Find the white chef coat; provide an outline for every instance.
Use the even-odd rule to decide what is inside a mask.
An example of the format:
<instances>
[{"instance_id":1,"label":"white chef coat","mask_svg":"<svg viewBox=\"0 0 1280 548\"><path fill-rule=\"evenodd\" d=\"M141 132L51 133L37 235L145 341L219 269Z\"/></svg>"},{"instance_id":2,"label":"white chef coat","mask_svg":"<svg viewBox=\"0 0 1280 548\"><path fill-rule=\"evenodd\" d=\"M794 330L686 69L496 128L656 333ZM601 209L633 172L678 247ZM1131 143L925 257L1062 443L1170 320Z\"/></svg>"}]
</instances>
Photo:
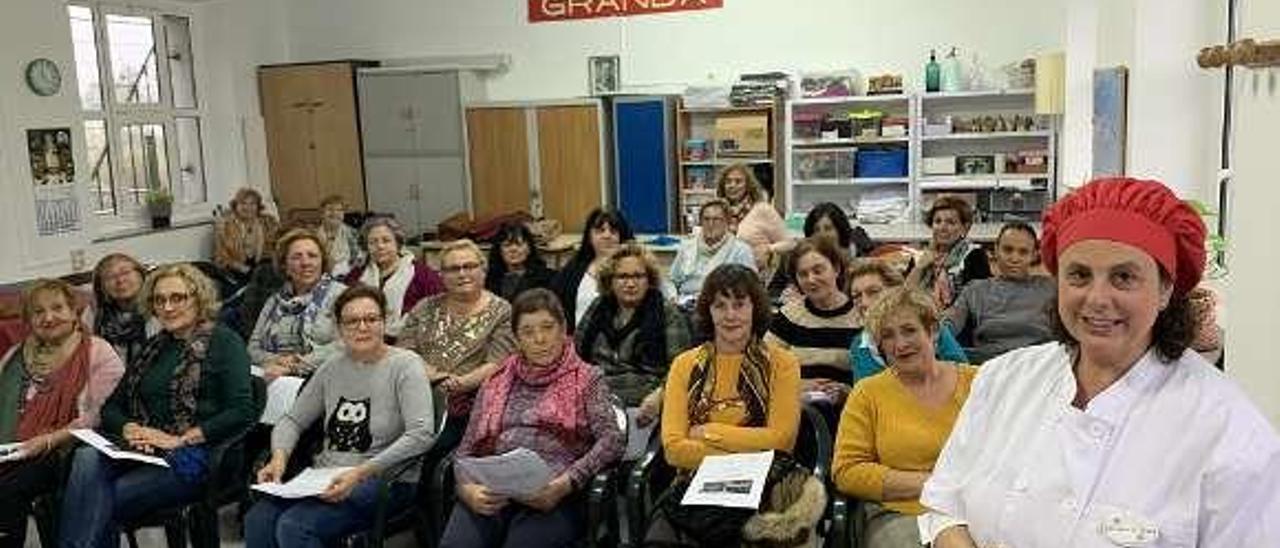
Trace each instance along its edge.
<instances>
[{"instance_id":1,"label":"white chef coat","mask_svg":"<svg viewBox=\"0 0 1280 548\"><path fill-rule=\"evenodd\" d=\"M983 365L920 501L934 511L920 517L921 538L927 542L955 521L965 522L977 544L1023 548L1133 546L1280 547L1280 437L1244 394L1227 378L1190 350L1173 363L1162 363L1151 350L1121 378L1091 400L1084 411L1071 406L1077 387L1067 348L1055 342L1013 351Z\"/></svg>"}]
</instances>

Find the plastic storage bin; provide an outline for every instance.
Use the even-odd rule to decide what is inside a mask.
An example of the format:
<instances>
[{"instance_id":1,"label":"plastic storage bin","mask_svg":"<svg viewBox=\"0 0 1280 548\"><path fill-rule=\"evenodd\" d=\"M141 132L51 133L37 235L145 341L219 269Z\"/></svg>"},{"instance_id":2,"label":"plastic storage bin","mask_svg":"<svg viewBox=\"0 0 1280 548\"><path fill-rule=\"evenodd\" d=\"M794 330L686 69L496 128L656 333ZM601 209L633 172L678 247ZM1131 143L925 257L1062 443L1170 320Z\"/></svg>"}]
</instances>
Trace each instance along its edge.
<instances>
[{"instance_id":1,"label":"plastic storage bin","mask_svg":"<svg viewBox=\"0 0 1280 548\"><path fill-rule=\"evenodd\" d=\"M908 173L908 154L905 148L898 149L872 150L861 149L856 152L855 163L855 176L859 178L883 178L906 177Z\"/></svg>"},{"instance_id":2,"label":"plastic storage bin","mask_svg":"<svg viewBox=\"0 0 1280 548\"><path fill-rule=\"evenodd\" d=\"M855 150L844 150L822 151L813 151L797 152L794 157L793 178L802 181L807 181L827 179L845 179L854 177Z\"/></svg>"}]
</instances>

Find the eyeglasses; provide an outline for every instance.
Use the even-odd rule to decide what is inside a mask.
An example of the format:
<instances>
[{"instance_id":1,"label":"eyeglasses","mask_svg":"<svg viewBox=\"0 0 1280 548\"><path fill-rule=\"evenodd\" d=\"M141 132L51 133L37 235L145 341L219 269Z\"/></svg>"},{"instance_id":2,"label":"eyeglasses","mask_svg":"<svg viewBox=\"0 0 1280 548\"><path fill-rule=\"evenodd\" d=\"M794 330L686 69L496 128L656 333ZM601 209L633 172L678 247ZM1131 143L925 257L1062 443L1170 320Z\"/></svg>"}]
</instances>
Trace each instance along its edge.
<instances>
[{"instance_id":1,"label":"eyeglasses","mask_svg":"<svg viewBox=\"0 0 1280 548\"><path fill-rule=\"evenodd\" d=\"M442 267L442 271L448 274L458 274L465 271L468 272L477 270L481 268L481 264L477 262L466 263L446 266Z\"/></svg>"},{"instance_id":2,"label":"eyeglasses","mask_svg":"<svg viewBox=\"0 0 1280 548\"><path fill-rule=\"evenodd\" d=\"M376 326L380 324L385 320L382 316L369 315L371 316L350 317L344 318L340 321L342 328L349 329L355 329L364 326Z\"/></svg>"},{"instance_id":3,"label":"eyeglasses","mask_svg":"<svg viewBox=\"0 0 1280 548\"><path fill-rule=\"evenodd\" d=\"M170 307L180 307L186 305L192 296L191 293L172 293L168 294L154 294L151 299L152 308L159 309Z\"/></svg>"}]
</instances>

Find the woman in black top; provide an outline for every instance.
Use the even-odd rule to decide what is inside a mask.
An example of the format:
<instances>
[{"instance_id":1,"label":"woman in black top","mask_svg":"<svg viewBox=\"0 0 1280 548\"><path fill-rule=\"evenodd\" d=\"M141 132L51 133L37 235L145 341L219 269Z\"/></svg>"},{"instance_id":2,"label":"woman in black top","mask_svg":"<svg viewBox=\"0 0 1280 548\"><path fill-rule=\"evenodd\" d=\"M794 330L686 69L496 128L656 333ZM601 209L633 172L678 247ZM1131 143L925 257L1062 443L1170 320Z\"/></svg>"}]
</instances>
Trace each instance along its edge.
<instances>
[{"instance_id":1,"label":"woman in black top","mask_svg":"<svg viewBox=\"0 0 1280 548\"><path fill-rule=\"evenodd\" d=\"M532 232L522 223L507 223L502 226L492 240L488 261L489 266L485 282L486 289L510 302L523 291L533 288L548 288L555 272L547 266L540 254Z\"/></svg>"},{"instance_id":2,"label":"woman in black top","mask_svg":"<svg viewBox=\"0 0 1280 548\"><path fill-rule=\"evenodd\" d=\"M632 241L634 236L626 220L620 212L612 209L596 208L589 215L584 227L581 243L572 259L552 278L551 289L560 299L568 322L568 332L573 333L579 318L577 305L581 304L584 310L597 295L598 291L588 291L581 300L586 301L580 303L579 290L585 276L590 276L594 288L595 274L602 261L612 255L622 243Z\"/></svg>"}]
</instances>

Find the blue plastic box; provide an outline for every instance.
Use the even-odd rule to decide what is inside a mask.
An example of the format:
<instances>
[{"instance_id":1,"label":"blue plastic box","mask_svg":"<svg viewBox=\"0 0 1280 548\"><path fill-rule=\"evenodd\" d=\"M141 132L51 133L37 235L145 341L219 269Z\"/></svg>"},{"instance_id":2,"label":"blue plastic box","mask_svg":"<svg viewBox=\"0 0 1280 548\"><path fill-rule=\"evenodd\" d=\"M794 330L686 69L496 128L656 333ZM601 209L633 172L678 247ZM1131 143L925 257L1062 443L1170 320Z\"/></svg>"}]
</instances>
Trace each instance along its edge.
<instances>
[{"instance_id":1,"label":"blue plastic box","mask_svg":"<svg viewBox=\"0 0 1280 548\"><path fill-rule=\"evenodd\" d=\"M855 177L860 178L879 178L906 177L908 173L908 154L905 148L898 149L878 150L865 150L861 149L856 152L855 163Z\"/></svg>"}]
</instances>

